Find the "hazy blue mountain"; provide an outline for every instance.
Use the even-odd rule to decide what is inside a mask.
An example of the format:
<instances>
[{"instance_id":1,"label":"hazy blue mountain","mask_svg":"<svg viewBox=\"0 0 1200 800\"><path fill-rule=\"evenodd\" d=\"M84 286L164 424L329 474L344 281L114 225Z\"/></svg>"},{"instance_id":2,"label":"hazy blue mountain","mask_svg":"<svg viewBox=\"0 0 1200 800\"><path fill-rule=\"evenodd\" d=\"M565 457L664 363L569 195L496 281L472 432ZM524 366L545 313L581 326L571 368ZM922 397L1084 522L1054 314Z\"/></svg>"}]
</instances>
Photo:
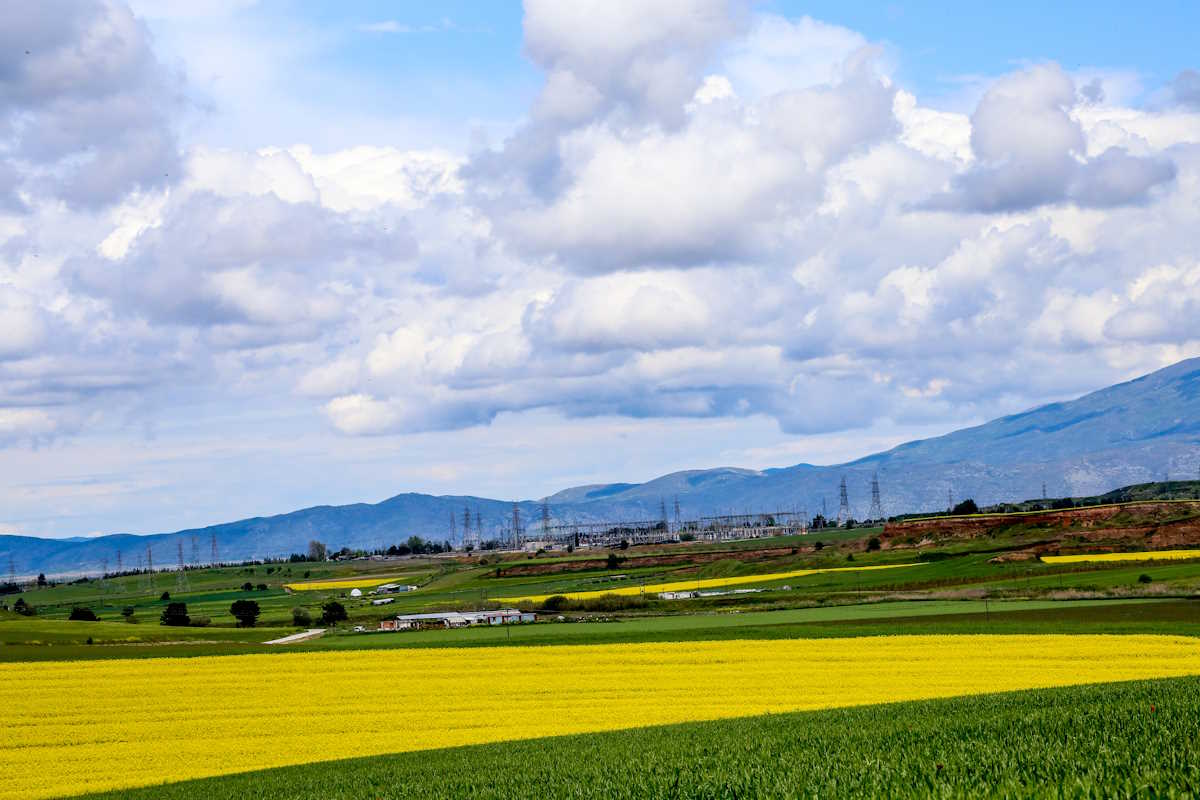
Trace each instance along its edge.
<instances>
[{"instance_id":1,"label":"hazy blue mountain","mask_svg":"<svg viewBox=\"0 0 1200 800\"><path fill-rule=\"evenodd\" d=\"M871 476L878 473L885 514L945 508L951 493L956 500L971 496L981 504L1041 496L1043 482L1050 496L1087 495L1170 476L1180 479L1200 476L1200 359L1191 359L1140 378L1100 390L1072 401L1052 404L938 437L909 443L841 465L823 466L804 464L760 471L731 468L682 471L639 484L604 484L568 488L548 498L554 521L594 521L659 518L664 502L670 515L677 497L684 518L720 513L796 509L837 514L839 479L846 477L852 515L861 519L869 512ZM464 505L482 517L485 538L501 536L512 517L512 501L460 496L438 497L409 493L374 504L315 507L281 515L243 520L201 529L147 536L115 535L77 541L0 535L0 565L6 565L11 554L17 574L66 573L99 569L105 559L113 570L118 550L128 568L151 546L155 565L174 565L180 541L190 562L194 543L201 562L208 561L215 534L220 560L302 552L310 538L318 538L334 548L387 546L414 534L441 540L448 537L451 513L458 522L456 539L460 539ZM540 502L530 499L519 503L523 523L540 520Z\"/></svg>"}]
</instances>

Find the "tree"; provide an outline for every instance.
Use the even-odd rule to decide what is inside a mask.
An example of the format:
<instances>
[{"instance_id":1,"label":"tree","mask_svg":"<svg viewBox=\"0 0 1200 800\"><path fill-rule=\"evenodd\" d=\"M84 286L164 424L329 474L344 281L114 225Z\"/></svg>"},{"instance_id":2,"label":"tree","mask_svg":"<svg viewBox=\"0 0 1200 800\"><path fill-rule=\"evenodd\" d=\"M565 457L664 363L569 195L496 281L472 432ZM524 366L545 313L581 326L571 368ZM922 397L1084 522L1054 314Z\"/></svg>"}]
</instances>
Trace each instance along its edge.
<instances>
[{"instance_id":1,"label":"tree","mask_svg":"<svg viewBox=\"0 0 1200 800\"><path fill-rule=\"evenodd\" d=\"M135 612L135 608L132 606L126 606L122 608L121 613L122 617L128 622L132 622Z\"/></svg>"},{"instance_id":2,"label":"tree","mask_svg":"<svg viewBox=\"0 0 1200 800\"><path fill-rule=\"evenodd\" d=\"M1148 574L1141 574L1138 579L1139 582L1145 584L1151 583L1154 579Z\"/></svg>"},{"instance_id":3,"label":"tree","mask_svg":"<svg viewBox=\"0 0 1200 800\"><path fill-rule=\"evenodd\" d=\"M44 587L47 585L47 581L46 577L44 573L40 573L37 577L37 587Z\"/></svg>"},{"instance_id":4,"label":"tree","mask_svg":"<svg viewBox=\"0 0 1200 800\"><path fill-rule=\"evenodd\" d=\"M340 603L336 601L329 601L322 606L322 621L327 624L335 624L340 621L348 620L348 615L344 606Z\"/></svg>"},{"instance_id":5,"label":"tree","mask_svg":"<svg viewBox=\"0 0 1200 800\"><path fill-rule=\"evenodd\" d=\"M164 591L160 596L160 601L167 602L170 600L170 596L169 591Z\"/></svg>"},{"instance_id":6,"label":"tree","mask_svg":"<svg viewBox=\"0 0 1200 800\"><path fill-rule=\"evenodd\" d=\"M825 546L822 541L819 540L814 543L814 551L821 551Z\"/></svg>"},{"instance_id":7,"label":"tree","mask_svg":"<svg viewBox=\"0 0 1200 800\"><path fill-rule=\"evenodd\" d=\"M186 626L190 624L190 619L188 612L186 603L180 602L170 602L161 613L160 618L160 624L170 626Z\"/></svg>"},{"instance_id":8,"label":"tree","mask_svg":"<svg viewBox=\"0 0 1200 800\"><path fill-rule=\"evenodd\" d=\"M256 621L260 614L260 609L259 605L256 601L243 599L240 599L233 602L230 608L230 612L238 621L239 627L254 627Z\"/></svg>"},{"instance_id":9,"label":"tree","mask_svg":"<svg viewBox=\"0 0 1200 800\"><path fill-rule=\"evenodd\" d=\"M297 627L309 627L312 623L312 618L310 613L307 609L300 607L292 608L292 614L293 624Z\"/></svg>"},{"instance_id":10,"label":"tree","mask_svg":"<svg viewBox=\"0 0 1200 800\"><path fill-rule=\"evenodd\" d=\"M951 513L954 515L969 515L979 513L979 508L973 499L968 498L954 506Z\"/></svg>"},{"instance_id":11,"label":"tree","mask_svg":"<svg viewBox=\"0 0 1200 800\"><path fill-rule=\"evenodd\" d=\"M247 582L243 583L241 587L242 591L253 591L254 587L251 582L247 581Z\"/></svg>"},{"instance_id":12,"label":"tree","mask_svg":"<svg viewBox=\"0 0 1200 800\"><path fill-rule=\"evenodd\" d=\"M881 549L881 542L877 537L873 537L869 539L866 547L867 551L877 551Z\"/></svg>"},{"instance_id":13,"label":"tree","mask_svg":"<svg viewBox=\"0 0 1200 800\"><path fill-rule=\"evenodd\" d=\"M630 545L629 541L626 539L622 539L619 544L619 549L623 550L627 550Z\"/></svg>"},{"instance_id":14,"label":"tree","mask_svg":"<svg viewBox=\"0 0 1200 800\"><path fill-rule=\"evenodd\" d=\"M98 618L92 609L85 607L73 607L69 615L68 619L72 621L98 621Z\"/></svg>"},{"instance_id":15,"label":"tree","mask_svg":"<svg viewBox=\"0 0 1200 800\"><path fill-rule=\"evenodd\" d=\"M327 548L325 544L315 539L308 542L308 560L313 561L325 561L327 554Z\"/></svg>"},{"instance_id":16,"label":"tree","mask_svg":"<svg viewBox=\"0 0 1200 800\"><path fill-rule=\"evenodd\" d=\"M566 596L559 594L548 597L542 602L541 606L544 610L551 611L557 611L563 609L569 602Z\"/></svg>"},{"instance_id":17,"label":"tree","mask_svg":"<svg viewBox=\"0 0 1200 800\"><path fill-rule=\"evenodd\" d=\"M607 557L606 566L607 569L616 569L620 563L620 559L613 553L609 553Z\"/></svg>"},{"instance_id":18,"label":"tree","mask_svg":"<svg viewBox=\"0 0 1200 800\"><path fill-rule=\"evenodd\" d=\"M23 597L19 597L14 604L13 608L14 612L24 616L32 616L36 615L36 610L33 606L28 604Z\"/></svg>"},{"instance_id":19,"label":"tree","mask_svg":"<svg viewBox=\"0 0 1200 800\"><path fill-rule=\"evenodd\" d=\"M257 585L256 590L259 591L268 591L268 587L266 583L261 583Z\"/></svg>"}]
</instances>

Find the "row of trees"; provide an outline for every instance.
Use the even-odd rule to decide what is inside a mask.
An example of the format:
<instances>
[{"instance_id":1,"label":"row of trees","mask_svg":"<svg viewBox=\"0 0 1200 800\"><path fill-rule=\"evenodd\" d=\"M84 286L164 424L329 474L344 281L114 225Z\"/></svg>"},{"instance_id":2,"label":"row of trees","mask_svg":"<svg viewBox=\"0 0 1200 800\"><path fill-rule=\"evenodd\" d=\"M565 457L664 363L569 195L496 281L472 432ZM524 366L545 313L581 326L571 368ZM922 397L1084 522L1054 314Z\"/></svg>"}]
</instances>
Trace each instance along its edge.
<instances>
[{"instance_id":1,"label":"row of trees","mask_svg":"<svg viewBox=\"0 0 1200 800\"><path fill-rule=\"evenodd\" d=\"M378 548L369 550L344 547L337 551L330 552L327 545L317 540L310 540L306 553L292 553L287 560L293 563L312 562L331 560L342 560L376 555L383 556L426 555L453 551L453 545L447 540L439 542L413 535L404 542L390 545L386 548Z\"/></svg>"},{"instance_id":2,"label":"row of trees","mask_svg":"<svg viewBox=\"0 0 1200 800\"><path fill-rule=\"evenodd\" d=\"M255 601L247 599L240 599L233 602L230 607L230 613L237 621L239 627L254 627L261 613L260 605ZM195 624L195 620L189 613L186 602L170 602L163 610L160 616L160 624L170 626L187 626ZM347 609L338 601L329 601L322 606L321 621L326 624L334 624L348 619ZM292 612L294 625L305 627L312 623L312 616L305 608L295 608ZM94 613L91 618L95 619Z\"/></svg>"}]
</instances>

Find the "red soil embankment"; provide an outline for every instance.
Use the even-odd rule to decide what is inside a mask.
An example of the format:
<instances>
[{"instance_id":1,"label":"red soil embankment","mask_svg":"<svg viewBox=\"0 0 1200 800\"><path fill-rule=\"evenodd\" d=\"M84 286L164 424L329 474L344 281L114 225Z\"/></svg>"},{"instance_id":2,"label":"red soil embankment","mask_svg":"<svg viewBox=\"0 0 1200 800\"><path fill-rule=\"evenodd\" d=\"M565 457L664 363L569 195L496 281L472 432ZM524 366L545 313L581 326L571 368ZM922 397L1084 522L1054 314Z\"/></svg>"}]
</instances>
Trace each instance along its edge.
<instances>
[{"instance_id":1,"label":"red soil embankment","mask_svg":"<svg viewBox=\"0 0 1200 800\"><path fill-rule=\"evenodd\" d=\"M632 557L622 562L620 569L680 565L702 564L731 558L746 562L762 561L793 555L793 548L765 548L763 549L669 554ZM606 559L597 558L545 563L503 563L498 566L497 577L529 576L602 569L608 565Z\"/></svg>"},{"instance_id":2,"label":"red soil embankment","mask_svg":"<svg viewBox=\"0 0 1200 800\"><path fill-rule=\"evenodd\" d=\"M1131 545L1152 549L1200 545L1200 501L1146 501L1118 505L1098 506L1027 513L927 518L887 524L881 536L886 546L899 547L919 541L932 543L990 536L1003 531L1051 539L1056 543L1043 543L1033 548L1038 552L1052 551L1070 539L1073 545L1085 545L1100 550L1127 548Z\"/></svg>"}]
</instances>

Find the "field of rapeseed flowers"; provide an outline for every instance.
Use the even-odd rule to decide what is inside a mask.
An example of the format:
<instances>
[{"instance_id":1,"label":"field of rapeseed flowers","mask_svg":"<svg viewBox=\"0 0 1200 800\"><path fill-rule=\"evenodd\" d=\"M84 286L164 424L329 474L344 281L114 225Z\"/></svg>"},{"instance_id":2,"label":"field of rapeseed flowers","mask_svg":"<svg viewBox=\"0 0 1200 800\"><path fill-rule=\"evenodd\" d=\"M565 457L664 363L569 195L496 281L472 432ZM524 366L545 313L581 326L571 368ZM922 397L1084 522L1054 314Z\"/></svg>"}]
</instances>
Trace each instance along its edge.
<instances>
[{"instance_id":1,"label":"field of rapeseed flowers","mask_svg":"<svg viewBox=\"0 0 1200 800\"><path fill-rule=\"evenodd\" d=\"M737 576L673 581L581 592L556 593L573 600L585 599L607 595L633 596L643 593L651 594L661 592L700 590L769 582L825 573L883 570L919 566L923 565L919 563L893 564L853 567L805 569L782 572ZM523 602L539 603L554 595L544 594L497 598L498 602Z\"/></svg>"},{"instance_id":2,"label":"field of rapeseed flowers","mask_svg":"<svg viewBox=\"0 0 1200 800\"><path fill-rule=\"evenodd\" d=\"M1050 564L1060 564L1090 562L1111 562L1200 559L1200 550L1161 550L1157 551L1125 552L1116 552L1051 556L1042 556L1041 561Z\"/></svg>"},{"instance_id":3,"label":"field of rapeseed flowers","mask_svg":"<svg viewBox=\"0 0 1200 800\"><path fill-rule=\"evenodd\" d=\"M0 664L0 798L43 798L337 758L680 722L1085 683L1200 674L1200 641L1174 636L1017 636L908 636L843 639L699 642L528 648L435 649L160 659Z\"/></svg>"},{"instance_id":4,"label":"field of rapeseed flowers","mask_svg":"<svg viewBox=\"0 0 1200 800\"><path fill-rule=\"evenodd\" d=\"M371 588L396 580L398 578L383 576L365 576L356 578L322 580L285 584L284 588L294 591L311 591L349 589L360 588L360 589Z\"/></svg>"}]
</instances>

